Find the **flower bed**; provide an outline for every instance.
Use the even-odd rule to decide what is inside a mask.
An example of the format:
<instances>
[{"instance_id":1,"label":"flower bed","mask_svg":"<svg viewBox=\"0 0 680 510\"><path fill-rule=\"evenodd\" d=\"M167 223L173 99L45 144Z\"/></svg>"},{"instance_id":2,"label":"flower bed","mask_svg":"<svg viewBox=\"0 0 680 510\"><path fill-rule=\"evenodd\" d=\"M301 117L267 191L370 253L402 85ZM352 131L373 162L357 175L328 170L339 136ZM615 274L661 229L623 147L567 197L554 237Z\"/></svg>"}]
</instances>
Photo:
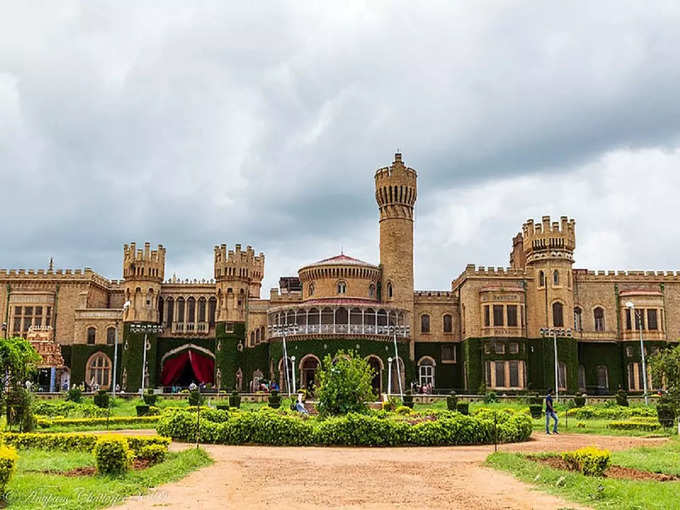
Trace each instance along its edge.
<instances>
[{"instance_id":1,"label":"flower bed","mask_svg":"<svg viewBox=\"0 0 680 510\"><path fill-rule=\"evenodd\" d=\"M366 414L350 413L345 415L325 418L314 416L304 417L286 410L263 409L256 411L231 412L222 422L211 421L208 413L201 413L199 440L204 443L291 445L397 446L402 445L427 446L485 444L493 443L495 436L498 442L511 442L526 441L532 432L532 421L528 415L507 410L496 413L496 426L492 414L482 414L475 416L466 416L457 412L440 411L421 414L415 413L404 415L382 411ZM192 441L196 438L197 417L194 412L174 411L163 414L156 427L159 433L177 440Z\"/></svg>"},{"instance_id":2,"label":"flower bed","mask_svg":"<svg viewBox=\"0 0 680 510\"><path fill-rule=\"evenodd\" d=\"M48 418L38 417L37 423L39 427L45 428L63 426L95 426L99 425L103 426L110 425L120 425L124 424L128 425L144 423L155 424L161 416L155 416L144 416L140 417L134 416L130 416L103 418Z\"/></svg>"},{"instance_id":3,"label":"flower bed","mask_svg":"<svg viewBox=\"0 0 680 510\"><path fill-rule=\"evenodd\" d=\"M111 434L62 433L13 433L9 432L0 434L0 440L6 444L14 446L18 449L35 448L50 450L64 450L91 451L99 438L111 436ZM144 447L150 445L163 445L167 448L170 442L169 437L153 436L126 436L129 446L136 454Z\"/></svg>"}]
</instances>

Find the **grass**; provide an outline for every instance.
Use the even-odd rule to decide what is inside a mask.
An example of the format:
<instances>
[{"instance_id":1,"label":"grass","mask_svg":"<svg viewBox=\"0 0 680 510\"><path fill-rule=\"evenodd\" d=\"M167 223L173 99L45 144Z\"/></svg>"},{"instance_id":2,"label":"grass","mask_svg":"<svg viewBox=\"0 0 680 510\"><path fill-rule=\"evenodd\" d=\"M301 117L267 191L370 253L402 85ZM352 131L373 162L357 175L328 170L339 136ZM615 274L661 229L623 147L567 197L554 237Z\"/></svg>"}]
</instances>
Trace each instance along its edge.
<instances>
[{"instance_id":1,"label":"grass","mask_svg":"<svg viewBox=\"0 0 680 510\"><path fill-rule=\"evenodd\" d=\"M7 487L10 507L14 509L66 509L73 510L99 508L110 506L130 496L145 494L149 488L180 479L190 472L204 466L209 465L212 461L205 451L200 449L191 449L178 453L169 453L165 462L141 471L132 471L121 477L93 476L81 477L71 477L35 472L31 470L65 470L94 465L92 454L80 452L60 452L37 450L19 450L18 470Z\"/></svg>"},{"instance_id":2,"label":"grass","mask_svg":"<svg viewBox=\"0 0 680 510\"><path fill-rule=\"evenodd\" d=\"M487 464L498 469L509 471L521 480L535 485L547 492L558 495L572 501L586 504L598 509L620 509L624 510L661 509L677 508L680 489L680 482L635 481L592 477L587 477L579 473L556 470L529 460L520 454L496 453L487 458ZM662 446L651 448L642 448L612 453L612 460L614 464L641 469L672 474L679 474L680 442L672 440Z\"/></svg>"}]
</instances>

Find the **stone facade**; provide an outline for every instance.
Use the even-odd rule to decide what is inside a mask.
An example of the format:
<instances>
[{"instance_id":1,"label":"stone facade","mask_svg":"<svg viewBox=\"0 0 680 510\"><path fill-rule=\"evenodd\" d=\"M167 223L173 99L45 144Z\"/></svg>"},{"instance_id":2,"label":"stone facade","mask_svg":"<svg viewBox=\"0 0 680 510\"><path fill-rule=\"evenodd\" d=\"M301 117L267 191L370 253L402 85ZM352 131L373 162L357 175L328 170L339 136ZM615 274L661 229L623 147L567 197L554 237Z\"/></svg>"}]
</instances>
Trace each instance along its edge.
<instances>
[{"instance_id":1,"label":"stone facade","mask_svg":"<svg viewBox=\"0 0 680 510\"><path fill-rule=\"evenodd\" d=\"M555 386L553 338L543 338L544 328L558 329L558 387L569 392L610 393L620 387L639 392L642 384L639 342L641 329L648 354L676 340L680 334L680 272L595 271L573 268L576 245L575 221L568 218L527 220L512 241L509 268L467 266L447 290L415 290L413 282L413 243L414 211L417 195L417 172L406 166L398 153L391 165L375 171L374 182L379 221L380 262L376 265L343 254L300 267L298 275L281 278L280 289L272 289L268 299L260 296L265 267L265 255L237 244L230 250L225 243L214 247L214 275L208 280L165 278L166 248L132 243L123 247L123 280L108 280L89 269L77 270L0 270L0 307L5 335L40 336L41 341L61 345L65 378L107 387L113 383L112 359L117 344L117 382L127 391L168 383L167 365L187 351L206 358L215 371L211 382L223 388L251 389L261 378L278 380L282 386L311 387L316 369L324 356L350 350L366 358L376 372L375 391L401 391L409 382L431 383L435 389L474 392L492 389L504 392L539 390ZM151 324L157 329L139 332L139 326ZM284 352L288 354L289 375L286 379Z\"/></svg>"}]
</instances>

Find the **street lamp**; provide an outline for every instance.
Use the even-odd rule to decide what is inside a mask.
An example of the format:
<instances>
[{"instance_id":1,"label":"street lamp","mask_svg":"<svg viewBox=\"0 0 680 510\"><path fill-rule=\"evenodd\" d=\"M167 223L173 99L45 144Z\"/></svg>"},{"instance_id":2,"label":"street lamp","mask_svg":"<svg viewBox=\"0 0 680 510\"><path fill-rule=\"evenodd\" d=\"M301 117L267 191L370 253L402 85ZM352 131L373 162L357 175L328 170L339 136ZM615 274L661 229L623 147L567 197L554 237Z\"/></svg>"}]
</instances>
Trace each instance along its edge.
<instances>
[{"instance_id":1,"label":"street lamp","mask_svg":"<svg viewBox=\"0 0 680 510\"><path fill-rule=\"evenodd\" d=\"M200 416L201 396L199 391L199 397L197 403L197 420L196 439L195 437L196 443L196 448L199 449L200 426ZM197 385L193 382L189 385L189 389L191 393L195 392L199 389Z\"/></svg>"},{"instance_id":2,"label":"street lamp","mask_svg":"<svg viewBox=\"0 0 680 510\"><path fill-rule=\"evenodd\" d=\"M388 360L388 386L387 393L388 397L390 396L391 392L391 374L392 374L391 370L392 362L392 358L388 356L387 362Z\"/></svg>"},{"instance_id":3,"label":"street lamp","mask_svg":"<svg viewBox=\"0 0 680 510\"><path fill-rule=\"evenodd\" d=\"M645 352L644 348L642 326L642 310L640 310L639 323L638 320L638 315L636 312L634 304L632 301L629 301L624 304L630 312L635 317L636 325L639 331L640 348L641 354L643 377L643 385L644 393L645 405L648 405L647 371L646 368Z\"/></svg>"},{"instance_id":4,"label":"street lamp","mask_svg":"<svg viewBox=\"0 0 680 510\"><path fill-rule=\"evenodd\" d=\"M296 392L296 383L295 366L295 362L296 358L293 354L293 356L291 356L292 378L293 390L293 394L297 393Z\"/></svg>"},{"instance_id":5,"label":"street lamp","mask_svg":"<svg viewBox=\"0 0 680 510\"><path fill-rule=\"evenodd\" d=\"M148 324L140 323L133 323L130 327L130 331L135 334L140 333L144 333L143 356L142 370L141 387L141 393L143 396L145 385L145 377L148 373L147 368L147 350L151 349L149 347L147 337L149 333L155 334L162 333L163 329L161 325L146 323Z\"/></svg>"},{"instance_id":6,"label":"street lamp","mask_svg":"<svg viewBox=\"0 0 680 510\"><path fill-rule=\"evenodd\" d=\"M572 330L569 328L566 329L562 328L541 328L540 333L543 338L553 338L554 346L554 357L555 399L556 403L559 399L559 374L558 361L557 338L558 336L563 337L572 337Z\"/></svg>"}]
</instances>

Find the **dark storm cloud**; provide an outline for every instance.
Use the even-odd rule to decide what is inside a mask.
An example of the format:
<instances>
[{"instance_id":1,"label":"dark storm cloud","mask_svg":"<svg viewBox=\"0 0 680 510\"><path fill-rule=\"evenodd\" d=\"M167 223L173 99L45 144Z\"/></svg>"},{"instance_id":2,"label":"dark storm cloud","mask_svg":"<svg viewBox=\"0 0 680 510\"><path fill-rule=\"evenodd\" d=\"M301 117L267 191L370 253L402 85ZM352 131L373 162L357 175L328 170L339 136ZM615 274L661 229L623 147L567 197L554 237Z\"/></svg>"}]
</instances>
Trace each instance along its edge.
<instances>
[{"instance_id":1,"label":"dark storm cloud","mask_svg":"<svg viewBox=\"0 0 680 510\"><path fill-rule=\"evenodd\" d=\"M652 160L635 159L641 173L661 162L646 149L675 150L680 132L680 102L677 98L680 7L670 3L582 2L431 3L347 3L333 7L301 2L241 4L208 1L191 8L182 3L61 2L47 5L22 2L6 8L0 23L0 168L4 209L0 267L43 267L52 255L60 266L90 266L109 277L119 278L122 243L148 240L168 246L168 271L209 277L213 244L250 244L267 253L267 287L305 262L332 255L343 247L348 253L377 262L377 217L372 189L374 169L389 164L397 147L420 173L417 234L418 285L443 287L469 262L504 264L510 237L526 219L496 208L494 200L518 213L539 215L564 205L556 214L601 214L576 198L564 203L515 187L525 175L539 180L535 187L566 175L609 171L609 166L595 164L614 150L638 151ZM495 240L485 243L465 233L464 216ZM515 191L510 204L495 182ZM606 233L615 237L621 226L611 222ZM585 182L581 196L588 196L592 179ZM486 217L485 202L495 211L496 217ZM643 253L643 264L661 261ZM497 255L487 263L491 243ZM596 196L606 205L606 189ZM479 195L476 190L490 190L495 194Z\"/></svg>"}]
</instances>

